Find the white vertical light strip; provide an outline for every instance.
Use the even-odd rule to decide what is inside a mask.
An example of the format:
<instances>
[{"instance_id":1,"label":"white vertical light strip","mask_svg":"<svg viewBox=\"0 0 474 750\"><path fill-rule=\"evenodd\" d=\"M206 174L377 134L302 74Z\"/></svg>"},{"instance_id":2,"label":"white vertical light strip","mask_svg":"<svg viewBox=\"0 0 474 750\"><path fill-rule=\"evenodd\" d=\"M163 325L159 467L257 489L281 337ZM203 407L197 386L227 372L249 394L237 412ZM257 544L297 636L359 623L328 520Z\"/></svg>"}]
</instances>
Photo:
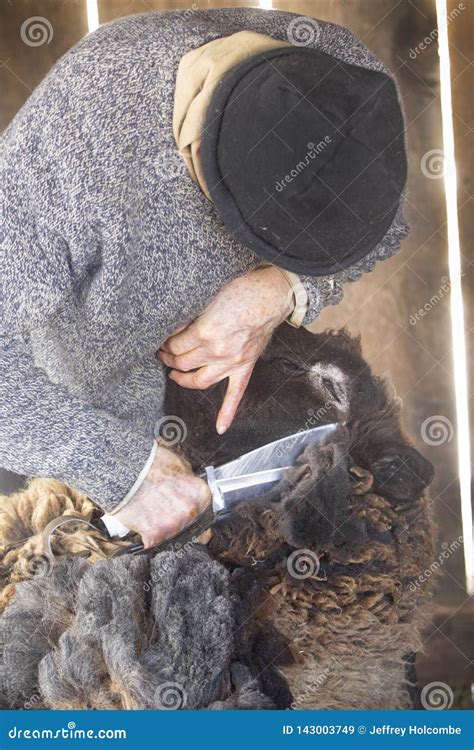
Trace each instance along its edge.
<instances>
[{"instance_id":1,"label":"white vertical light strip","mask_svg":"<svg viewBox=\"0 0 474 750\"><path fill-rule=\"evenodd\" d=\"M98 0L87 0L87 10L88 30L90 34L93 31L98 28L99 24Z\"/></svg>"},{"instance_id":2,"label":"white vertical light strip","mask_svg":"<svg viewBox=\"0 0 474 750\"><path fill-rule=\"evenodd\" d=\"M438 41L440 64L440 83L444 161L444 178L447 218L448 252L451 295L450 295L454 380L455 392L460 495L467 590L469 594L474 594L474 559L473 522L471 500L470 441L469 424L467 371L464 314L461 278L462 274L457 201L457 180L455 156L451 85L448 27L446 0L436 0L438 28Z\"/></svg>"}]
</instances>

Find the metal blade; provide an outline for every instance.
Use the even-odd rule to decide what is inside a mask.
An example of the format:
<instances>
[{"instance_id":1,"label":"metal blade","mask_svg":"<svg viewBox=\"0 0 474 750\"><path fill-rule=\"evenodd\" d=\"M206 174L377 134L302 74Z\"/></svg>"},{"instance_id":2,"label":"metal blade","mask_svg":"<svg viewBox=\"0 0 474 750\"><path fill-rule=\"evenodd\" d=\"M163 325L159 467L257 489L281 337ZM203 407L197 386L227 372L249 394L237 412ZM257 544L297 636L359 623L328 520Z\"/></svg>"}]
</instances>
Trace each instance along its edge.
<instances>
[{"instance_id":1,"label":"metal blade","mask_svg":"<svg viewBox=\"0 0 474 750\"><path fill-rule=\"evenodd\" d=\"M307 445L320 443L338 428L338 422L299 432L265 445L219 467L212 467L212 478L219 490L220 498L215 507L216 511L225 509L242 500L258 496L282 478L283 472L295 464L296 459ZM275 469L279 469L275 474L270 472ZM229 480L235 480L234 486Z\"/></svg>"},{"instance_id":2,"label":"metal blade","mask_svg":"<svg viewBox=\"0 0 474 750\"><path fill-rule=\"evenodd\" d=\"M317 427L295 433L265 445L241 456L234 460L215 468L215 476L217 480L244 475L275 468L294 465L296 459L307 445L311 444L320 443L328 436L336 430L338 423L332 423L327 425Z\"/></svg>"},{"instance_id":3,"label":"metal blade","mask_svg":"<svg viewBox=\"0 0 474 750\"><path fill-rule=\"evenodd\" d=\"M267 484L279 481L282 477L285 471L292 467L286 466L281 468L265 470L260 472L221 479L216 481L220 490L223 494L248 487L252 488L257 487L262 484Z\"/></svg>"}]
</instances>

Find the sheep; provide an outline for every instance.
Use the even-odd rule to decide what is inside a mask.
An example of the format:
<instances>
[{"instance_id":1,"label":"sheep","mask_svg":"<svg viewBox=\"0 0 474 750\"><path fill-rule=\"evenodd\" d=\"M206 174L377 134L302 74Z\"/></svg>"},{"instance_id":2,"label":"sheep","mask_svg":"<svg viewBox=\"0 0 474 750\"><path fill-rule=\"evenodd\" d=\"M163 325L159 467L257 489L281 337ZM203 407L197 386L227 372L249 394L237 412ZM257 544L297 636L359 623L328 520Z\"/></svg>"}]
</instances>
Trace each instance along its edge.
<instances>
[{"instance_id":1,"label":"sheep","mask_svg":"<svg viewBox=\"0 0 474 750\"><path fill-rule=\"evenodd\" d=\"M107 542L87 527L55 533L53 545L58 564L41 555L40 533L50 518L65 512L91 519L98 512L88 498L53 480L34 479L23 492L3 499L0 515L1 579L4 612L0 619L0 701L5 708L22 707L36 696L35 708L167 708L167 701L180 708L319 708L409 708L415 695L411 662L421 643L421 629L429 605L430 587L414 585L432 558L435 533L427 489L433 474L432 466L413 448L400 427L400 408L383 381L374 376L362 356L359 342L344 331L316 334L280 326L256 367L233 425L223 437L216 434L213 423L222 398L224 383L200 393L169 385L165 413L185 424L185 440L178 446L197 472L210 463L217 465L272 440L309 427L338 421L342 426L322 445L307 447L293 468L274 489L221 515L207 549L190 543L185 549L149 556L109 558L127 542ZM171 595L177 579L180 583L180 597Z\"/></svg>"},{"instance_id":2,"label":"sheep","mask_svg":"<svg viewBox=\"0 0 474 750\"><path fill-rule=\"evenodd\" d=\"M213 434L212 423L223 394L223 383L203 393L198 401L190 391L170 390L167 411L185 421L188 436L181 446L197 471L212 462L217 465L267 442L306 428L339 420L344 426L328 445L306 449L298 464L272 496L237 508L216 526L209 550L231 570L246 570L255 578L263 596L255 617L259 628L271 627L288 641L288 648L266 656L287 680L295 708L408 708L417 697L410 682L412 655L421 648L421 629L425 621L430 590L413 584L433 559L435 532L427 488L433 477L433 467L410 443L401 429L400 403L392 396L390 386L374 375L362 356L360 342L343 331L314 334L281 326L257 366L235 421L223 440Z\"/></svg>"}]
</instances>

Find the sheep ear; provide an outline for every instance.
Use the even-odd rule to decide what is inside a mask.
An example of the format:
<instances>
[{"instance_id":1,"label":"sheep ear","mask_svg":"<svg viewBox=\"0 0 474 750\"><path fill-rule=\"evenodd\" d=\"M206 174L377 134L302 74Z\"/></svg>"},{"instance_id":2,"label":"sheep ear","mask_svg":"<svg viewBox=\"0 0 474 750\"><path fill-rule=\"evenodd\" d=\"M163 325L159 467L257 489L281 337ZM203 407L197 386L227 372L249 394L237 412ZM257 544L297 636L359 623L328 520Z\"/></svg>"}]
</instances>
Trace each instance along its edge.
<instances>
[{"instance_id":1,"label":"sheep ear","mask_svg":"<svg viewBox=\"0 0 474 750\"><path fill-rule=\"evenodd\" d=\"M386 452L378 459L369 466L374 478L374 487L375 491L398 501L414 498L432 481L434 474L433 465L414 448L410 446L398 445Z\"/></svg>"}]
</instances>

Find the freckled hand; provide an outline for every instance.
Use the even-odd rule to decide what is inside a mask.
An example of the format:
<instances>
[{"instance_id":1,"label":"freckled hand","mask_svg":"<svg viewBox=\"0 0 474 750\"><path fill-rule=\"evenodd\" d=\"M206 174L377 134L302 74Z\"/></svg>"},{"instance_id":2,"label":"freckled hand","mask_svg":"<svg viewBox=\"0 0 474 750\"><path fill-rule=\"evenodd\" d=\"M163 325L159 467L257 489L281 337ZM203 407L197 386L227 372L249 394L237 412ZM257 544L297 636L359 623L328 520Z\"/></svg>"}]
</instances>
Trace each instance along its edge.
<instances>
[{"instance_id":1,"label":"freckled hand","mask_svg":"<svg viewBox=\"0 0 474 750\"><path fill-rule=\"evenodd\" d=\"M275 267L266 267L251 272L228 283L221 290L198 318L175 332L162 346L158 354L161 361L171 369L170 376L179 386L194 389L205 389L228 377L227 390L216 421L217 433L222 434L230 427L248 384L256 361L267 345L274 329L291 314L294 304L291 286L282 274Z\"/></svg>"}]
</instances>

